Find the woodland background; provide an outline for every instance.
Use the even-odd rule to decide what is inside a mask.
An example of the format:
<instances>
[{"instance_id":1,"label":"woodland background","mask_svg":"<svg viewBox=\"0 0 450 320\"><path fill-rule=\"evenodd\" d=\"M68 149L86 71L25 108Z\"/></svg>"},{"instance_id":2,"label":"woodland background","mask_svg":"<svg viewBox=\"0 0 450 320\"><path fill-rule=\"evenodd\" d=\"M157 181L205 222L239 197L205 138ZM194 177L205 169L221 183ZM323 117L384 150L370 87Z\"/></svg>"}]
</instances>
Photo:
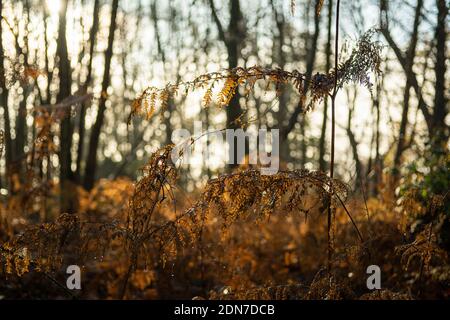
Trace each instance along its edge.
<instances>
[{"instance_id":1,"label":"woodland background","mask_svg":"<svg viewBox=\"0 0 450 320\"><path fill-rule=\"evenodd\" d=\"M0 0L0 258L0 298L119 298L142 299L166 298L361 299L447 299L450 295L450 239L448 126L448 3L444 0L344 0L340 2L339 51L335 51L336 0L266 0L262 1L176 0L167 1L145 0ZM249 166L229 167L220 159L210 166L201 160L175 168L168 159L173 129L185 128L193 132L193 122L201 120L205 128L280 128L281 172L271 178L261 176ZM331 132L329 87L309 109L298 94L318 91L319 79L333 79L336 53L343 63L368 30L379 54L375 69L341 88L336 98L335 182L329 181ZM65 268L72 263L83 267L83 290L75 292L65 289ZM255 70L264 74L254 83L250 94L232 81L241 70ZM382 268L382 290L367 290L365 268L374 263ZM209 97L207 83L215 72L228 72L209 95L225 96L226 104ZM303 83L291 85L282 70L300 70ZM332 207L332 220L327 220L326 207ZM168 94L169 82L180 92ZM228 82L236 91L226 92Z\"/></svg>"}]
</instances>

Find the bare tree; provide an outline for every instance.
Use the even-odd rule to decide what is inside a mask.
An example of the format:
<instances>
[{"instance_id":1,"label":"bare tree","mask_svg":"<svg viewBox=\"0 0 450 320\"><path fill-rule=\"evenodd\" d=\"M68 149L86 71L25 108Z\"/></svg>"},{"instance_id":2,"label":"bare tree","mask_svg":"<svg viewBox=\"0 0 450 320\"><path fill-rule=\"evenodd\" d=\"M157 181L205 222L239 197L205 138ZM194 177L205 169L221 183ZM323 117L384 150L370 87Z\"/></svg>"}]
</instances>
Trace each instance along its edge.
<instances>
[{"instance_id":1,"label":"bare tree","mask_svg":"<svg viewBox=\"0 0 450 320\"><path fill-rule=\"evenodd\" d=\"M86 93L90 84L91 84L92 80L93 62L94 50L96 42L96 37L99 27L99 13L100 9L99 0L95 0L94 3L93 15L92 20L92 24L89 35L89 60L87 66L87 75L82 88L82 92ZM84 154L85 127L86 103L82 103L80 110L78 130L79 137L77 155L75 176L75 180L79 183L81 179L81 165Z\"/></svg>"},{"instance_id":2,"label":"bare tree","mask_svg":"<svg viewBox=\"0 0 450 320\"><path fill-rule=\"evenodd\" d=\"M314 14L314 30L312 35L310 44L307 50L308 53L306 59L306 75L305 80L303 86L303 90L305 93L308 89L314 68L317 54L318 40L320 32L320 14ZM280 136L286 137L293 129L298 121L299 116L305 109L304 104L305 100L301 99L299 104L290 117L287 125L281 132ZM321 0L315 0L315 8L321 5Z\"/></svg>"},{"instance_id":3,"label":"bare tree","mask_svg":"<svg viewBox=\"0 0 450 320\"><path fill-rule=\"evenodd\" d=\"M436 0L437 8L438 8L437 21L435 33L436 45L436 59L434 71L436 76L433 121L432 120L433 127L437 135L437 142L438 146L442 141L446 146L449 136L449 129L445 122L445 119L449 111L448 108L446 94L446 81L445 77L446 73L447 45L446 46L448 19L447 21L448 11L447 1L443 0Z\"/></svg>"},{"instance_id":4,"label":"bare tree","mask_svg":"<svg viewBox=\"0 0 450 320\"><path fill-rule=\"evenodd\" d=\"M398 179L399 175L401 161L401 157L405 148L405 141L408 122L408 115L410 103L410 92L412 84L411 81L411 76L407 76L407 78L404 90L403 102L402 115L398 137L397 147L394 159L394 183ZM418 0L416 6L412 32L408 48L405 54L405 58L406 68L405 72L409 74L413 73L414 59L416 55L416 49L418 38L418 32L421 18L421 14L423 5L423 0Z\"/></svg>"},{"instance_id":5,"label":"bare tree","mask_svg":"<svg viewBox=\"0 0 450 320\"><path fill-rule=\"evenodd\" d=\"M356 175L355 180L355 185L358 185L362 180L362 163L358 151L358 143L356 139L355 135L352 129L352 122L353 114L355 107L357 96L357 89L355 88L353 92L353 96L350 95L350 90L346 90L347 94L347 99L349 107L348 109L347 124L345 130L349 139L350 146L352 151L353 159L355 163L355 171Z\"/></svg>"},{"instance_id":6,"label":"bare tree","mask_svg":"<svg viewBox=\"0 0 450 320\"><path fill-rule=\"evenodd\" d=\"M107 92L110 82L110 71L113 52L114 35L116 28L116 19L118 8L118 0L113 0L112 5L111 15L108 39L108 45L105 54L105 67L103 75L101 96L100 97L96 121L93 126L90 138L84 180L84 187L89 190L94 186L97 164L97 152L100 134L104 119L104 113L106 109Z\"/></svg>"},{"instance_id":7,"label":"bare tree","mask_svg":"<svg viewBox=\"0 0 450 320\"><path fill-rule=\"evenodd\" d=\"M214 0L209 0L209 4L215 24L218 30L219 38L224 44L227 50L228 56L228 68L231 69L238 66L238 61L241 55L241 50L245 36L246 29L245 22L240 6L240 0L231 0L229 9L230 11L230 20L226 31L223 27L218 15L214 4ZM240 95L237 89L236 93L232 98L226 110L227 120L227 128L234 129L239 128L238 120L243 111L240 105ZM238 159L236 158L237 153L235 150L234 155L233 163L236 164ZM235 148L237 147L235 142Z\"/></svg>"},{"instance_id":8,"label":"bare tree","mask_svg":"<svg viewBox=\"0 0 450 320\"><path fill-rule=\"evenodd\" d=\"M3 45L3 0L0 0L0 65L0 86L1 90L0 99L0 103L4 110L3 115L4 126L5 130L4 135L6 167L6 173L10 170L12 164L12 160L13 156L10 121L8 102L9 91L7 86L5 72L6 68L5 59L5 53ZM10 182L6 184L10 188Z\"/></svg>"},{"instance_id":9,"label":"bare tree","mask_svg":"<svg viewBox=\"0 0 450 320\"><path fill-rule=\"evenodd\" d=\"M416 74L410 69L407 57L402 51L392 36L388 26L389 16L389 8L387 0L381 0L380 5L381 14L380 21L381 32L392 49L403 70L408 81L413 89L418 100L418 106L423 115L427 126L430 140L437 141L439 145L441 141L448 141L448 131L445 125L445 117L448 112L448 109L445 104L445 80L446 66L445 68L446 46L445 42L446 36L446 18L448 14L448 9L445 1L437 1L438 9L436 31L435 29L436 43L436 62L435 66L436 82L435 98L433 109L428 105L423 96L422 88L419 84ZM438 135L438 139L432 139L438 131L444 133ZM422 1L418 0L419 5Z\"/></svg>"},{"instance_id":10,"label":"bare tree","mask_svg":"<svg viewBox=\"0 0 450 320\"><path fill-rule=\"evenodd\" d=\"M61 121L60 132L60 149L59 153L60 171L61 203L61 212L73 212L73 204L71 198L72 189L69 182L73 179L71 165L71 153L73 126L70 109L69 108ZM61 7L59 15L57 46L56 53L58 61L59 90L57 96L57 102L59 103L71 95L71 85L72 83L70 62L68 54L66 35L66 16L68 5L68 0L63 0L61 3Z\"/></svg>"}]
</instances>

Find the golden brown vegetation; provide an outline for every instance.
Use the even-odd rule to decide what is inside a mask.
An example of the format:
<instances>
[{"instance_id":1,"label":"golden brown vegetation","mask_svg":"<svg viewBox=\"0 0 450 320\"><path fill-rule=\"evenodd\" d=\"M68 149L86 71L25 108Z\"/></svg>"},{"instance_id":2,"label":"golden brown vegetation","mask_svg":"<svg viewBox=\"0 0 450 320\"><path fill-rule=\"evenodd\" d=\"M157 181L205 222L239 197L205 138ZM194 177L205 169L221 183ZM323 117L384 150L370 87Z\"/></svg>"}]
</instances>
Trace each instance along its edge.
<instances>
[{"instance_id":1,"label":"golden brown vegetation","mask_svg":"<svg viewBox=\"0 0 450 320\"><path fill-rule=\"evenodd\" d=\"M141 177L135 182L125 178L99 181L90 192L75 186L76 214L59 213L55 204L65 190L47 175L51 155L56 152L52 137L52 124L64 117L52 108L37 108L34 126L37 132L32 150L25 156L27 180L23 185L10 173L14 186L10 195L0 206L0 294L6 294L8 298L114 298L141 299L168 298L248 299L384 299L450 298L450 268L446 236L449 216L447 192L431 192L425 196L416 192L429 176L421 177L409 186L405 178L403 192L395 194L391 188L389 172L383 174L378 196L369 198L351 191L349 186L323 172L305 170L282 170L272 175L261 175L259 171L243 167L209 180L202 191L186 195L177 182L179 171L170 156L174 146L166 146L153 153L141 172ZM205 107L215 104L226 108L239 89L250 95L257 81L264 81L278 92L281 86L293 84L305 112L313 109L315 103L336 95L337 90L349 82L371 87L369 73L379 73L381 45L371 40L371 30L361 38L345 61L325 74L318 73L312 77L305 92L306 75L296 70L269 69L256 66L206 74L188 82L167 85L163 88L149 87L134 101L131 116L142 115L150 119L157 109L167 110L169 100L182 88L186 94L194 90L204 90L203 103ZM82 266L83 290L75 293L65 288L65 267L73 263ZM382 290L370 291L366 286L366 267L377 264L382 270ZM0 156L3 150L3 132L0 130ZM448 166L449 158L446 154L440 165ZM324 1L318 1L316 12L320 13ZM215 85L222 85L214 98ZM417 217L423 218L422 224L417 224Z\"/></svg>"}]
</instances>

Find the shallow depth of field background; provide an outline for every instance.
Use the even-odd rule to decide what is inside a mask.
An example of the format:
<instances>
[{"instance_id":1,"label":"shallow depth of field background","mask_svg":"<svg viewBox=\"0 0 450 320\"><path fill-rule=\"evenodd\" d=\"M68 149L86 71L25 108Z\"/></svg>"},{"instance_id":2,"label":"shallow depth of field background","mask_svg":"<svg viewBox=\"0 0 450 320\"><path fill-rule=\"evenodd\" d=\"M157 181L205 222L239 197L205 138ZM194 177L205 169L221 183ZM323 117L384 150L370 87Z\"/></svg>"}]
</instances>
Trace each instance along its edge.
<instances>
[{"instance_id":1,"label":"shallow depth of field background","mask_svg":"<svg viewBox=\"0 0 450 320\"><path fill-rule=\"evenodd\" d=\"M234 299L448 299L450 295L449 127L448 3L444 0L365 0L340 2L338 53L335 49L336 0L163 0L0 0L0 295L0 299L171 299L175 298ZM203 158L204 137L192 144L192 160L173 164L170 158L173 131L181 128L193 133L200 122L202 131L241 127L255 133L259 128L280 129L280 172L273 176L261 176L256 165L227 166L226 145L209 141L210 159ZM376 63L376 68L347 68L350 81L344 81L336 96L335 160L331 163L331 97L336 56L343 75L347 58L356 65L365 59L350 60L356 47ZM82 291L66 289L66 267L75 264L82 270ZM378 264L382 273L382 289L371 291L366 287L366 267ZM358 45L369 33L373 48L364 52ZM256 72L262 76L257 79L237 77L243 72ZM334 168L334 182L328 179L331 164ZM224 77L210 83L218 73Z\"/></svg>"}]
</instances>

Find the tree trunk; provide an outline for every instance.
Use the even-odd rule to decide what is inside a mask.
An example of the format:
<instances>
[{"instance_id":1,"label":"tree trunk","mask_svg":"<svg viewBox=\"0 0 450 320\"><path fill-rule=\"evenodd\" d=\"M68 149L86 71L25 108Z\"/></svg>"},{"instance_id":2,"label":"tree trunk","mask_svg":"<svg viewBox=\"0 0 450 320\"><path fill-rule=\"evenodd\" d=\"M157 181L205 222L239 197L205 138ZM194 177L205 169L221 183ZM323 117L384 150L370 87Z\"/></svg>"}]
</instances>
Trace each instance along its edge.
<instances>
[{"instance_id":1,"label":"tree trunk","mask_svg":"<svg viewBox=\"0 0 450 320\"><path fill-rule=\"evenodd\" d=\"M408 116L410 100L410 90L412 85L411 81L413 72L414 60L416 53L416 49L418 38L418 29L419 29L421 13L423 5L423 0L418 0L416 8L412 34L409 46L405 56L406 62L406 83L404 91L402 114L401 122L398 137L397 147L394 159L393 181L394 185L397 183L400 173L401 158L405 147L406 134L408 122Z\"/></svg>"},{"instance_id":2,"label":"tree trunk","mask_svg":"<svg viewBox=\"0 0 450 320\"><path fill-rule=\"evenodd\" d=\"M388 9L386 0L381 0L380 4L381 12L381 19L380 24L382 33L389 45L393 50L406 76L410 82L418 100L418 107L422 113L426 123L430 139L435 135L436 128L434 128L434 121L433 119L434 115L430 112L430 108L427 104L424 99L415 73L408 70L408 64L406 58L399 47L395 42L390 33L387 22L389 21L387 14ZM440 14L445 20L447 8L443 10ZM438 23L436 30L441 28ZM438 39L437 42L441 43L442 39ZM444 34L445 32L445 22L443 22L444 26ZM447 113L444 105L444 113ZM424 1L419 0L418 4ZM440 30L439 34L443 32ZM443 46L441 44L437 46ZM444 51L444 57L445 55L445 49Z\"/></svg>"},{"instance_id":3,"label":"tree trunk","mask_svg":"<svg viewBox=\"0 0 450 320\"><path fill-rule=\"evenodd\" d=\"M214 20L218 30L220 40L225 44L228 55L228 68L231 69L238 66L238 60L240 56L240 51L242 43L245 37L245 27L242 13L240 8L240 4L239 0L231 0L230 9L230 20L226 34L215 9L213 0L209 0L210 9L211 9ZM229 129L236 129L240 127L236 120L242 115L242 109L239 102L240 98L239 90L237 89L229 104L226 108L226 127ZM231 162L228 166L229 170L237 166L237 145L235 140L233 152L234 158L229 160Z\"/></svg>"},{"instance_id":4,"label":"tree trunk","mask_svg":"<svg viewBox=\"0 0 450 320\"><path fill-rule=\"evenodd\" d=\"M113 0L112 7L108 41L108 45L105 54L105 66L102 83L102 89L98 109L96 121L92 129L89 144L88 155L86 165L84 181L84 186L88 191L92 188L95 181L95 178L97 166L97 152L100 134L104 119L104 113L106 108L107 92L110 82L110 70L113 51L114 36L116 28L116 19L118 8L118 0Z\"/></svg>"},{"instance_id":5,"label":"tree trunk","mask_svg":"<svg viewBox=\"0 0 450 320\"><path fill-rule=\"evenodd\" d=\"M72 136L73 130L72 125L70 108L67 108L60 125L60 149L59 153L60 171L60 208L61 212L73 213L73 197L71 181L73 177L71 167L71 156ZM61 4L58 27L58 36L56 53L58 61L59 91L57 97L57 102L59 103L71 95L71 85L72 81L71 76L71 70L67 47L66 32L66 16L68 4L68 0L64 0Z\"/></svg>"},{"instance_id":6,"label":"tree trunk","mask_svg":"<svg viewBox=\"0 0 450 320\"><path fill-rule=\"evenodd\" d=\"M358 150L358 143L354 134L352 130L352 118L356 100L357 93L356 90L352 99L348 99L349 107L348 115L346 132L349 139L350 145L352 150L353 158L355 162L355 170L356 174L355 185L356 186L360 183L362 183L362 166L359 155Z\"/></svg>"},{"instance_id":7,"label":"tree trunk","mask_svg":"<svg viewBox=\"0 0 450 320\"><path fill-rule=\"evenodd\" d=\"M402 116L401 120L400 127L397 139L397 146L395 155L394 159L393 174L395 183L397 181L400 174L401 158L405 147L406 131L408 123L408 117L410 97L410 85L411 85L409 81L407 81L405 86L403 100Z\"/></svg>"},{"instance_id":8,"label":"tree trunk","mask_svg":"<svg viewBox=\"0 0 450 320\"><path fill-rule=\"evenodd\" d=\"M285 20L284 15L279 13L276 7L275 8L274 0L271 0L271 4L272 10L274 14L274 18L278 33L278 37L276 39L276 50L273 50L273 61L277 63L280 69L284 69L286 64L286 55L282 48L285 44ZM276 112L276 116L278 128L283 128L285 124L286 116L288 113L288 108L289 96L290 92L288 88L282 85L280 89L281 91L279 97L278 111ZM280 154L280 158L288 162L290 159L290 149L288 139L281 136L279 138ZM258 118L260 117L258 114Z\"/></svg>"},{"instance_id":9,"label":"tree trunk","mask_svg":"<svg viewBox=\"0 0 450 320\"><path fill-rule=\"evenodd\" d=\"M437 24L435 32L436 46L436 59L435 68L436 82L435 86L434 109L432 122L435 135L436 135L434 144L439 147L443 145L445 149L449 135L448 128L445 123L445 119L448 113L448 109L446 95L446 81L445 77L446 73L446 58L447 54L446 49L446 45L447 29L446 31L447 22L448 8L445 0L437 0L438 15L437 16Z\"/></svg>"},{"instance_id":10,"label":"tree trunk","mask_svg":"<svg viewBox=\"0 0 450 320\"><path fill-rule=\"evenodd\" d=\"M376 113L375 144L375 154L374 173L373 194L376 195L379 193L379 188L381 183L382 177L382 160L380 154L380 99L381 89L383 86L383 81L381 81L381 85L379 82L376 87L376 94L374 104L375 109Z\"/></svg>"},{"instance_id":11,"label":"tree trunk","mask_svg":"<svg viewBox=\"0 0 450 320\"><path fill-rule=\"evenodd\" d=\"M29 95L33 89L33 85L28 82L26 78L22 87L23 91L16 118L16 123L15 127L16 131L14 144L15 150L15 161L17 165L17 171L19 175L20 181L23 182L23 173L24 173L22 164L25 156L24 149L26 142L27 134L26 117L27 113L26 106L27 99ZM25 28L25 32L23 40L23 48L18 41L18 36L16 39L16 52L23 56L24 64L25 68L29 68L28 59L29 53L28 32L28 28ZM26 25L29 25L30 21L30 5L28 1L25 1Z\"/></svg>"},{"instance_id":12,"label":"tree trunk","mask_svg":"<svg viewBox=\"0 0 450 320\"><path fill-rule=\"evenodd\" d=\"M89 59L87 67L88 69L87 75L83 87L83 93L86 93L90 84L92 80L92 68L94 51L96 40L96 36L98 31L99 25L99 0L95 0L94 4L93 17L93 21L89 36ZM79 138L78 144L76 165L75 180L80 184L81 178L81 164L84 154L85 127L86 104L84 101L81 106L79 124L78 128Z\"/></svg>"},{"instance_id":13,"label":"tree trunk","mask_svg":"<svg viewBox=\"0 0 450 320\"><path fill-rule=\"evenodd\" d=\"M12 188L11 181L11 173L13 154L12 142L11 135L10 118L9 114L8 101L9 91L6 83L5 70L5 63L4 59L5 55L3 44L3 20L2 16L3 12L3 2L4 1L0 0L0 64L0 86L1 92L0 99L0 103L4 110L4 126L5 130L4 134L5 154L5 165L6 169L5 173L7 182L6 185L10 193Z\"/></svg>"},{"instance_id":14,"label":"tree trunk","mask_svg":"<svg viewBox=\"0 0 450 320\"><path fill-rule=\"evenodd\" d=\"M226 44L228 55L228 68L231 69L238 66L238 60L240 56L240 51L243 38L242 29L243 19L239 0L232 0L230 8L230 20L228 30L228 37ZM228 107L226 107L227 123L226 125L228 129L236 129L240 127L239 123L237 123L237 119L242 115L242 109L239 102L240 98L239 88L237 89L235 94L232 98ZM229 159L233 162L229 164L229 169L236 167L239 160L237 157L237 144L235 140L233 154L235 159Z\"/></svg>"},{"instance_id":15,"label":"tree trunk","mask_svg":"<svg viewBox=\"0 0 450 320\"><path fill-rule=\"evenodd\" d=\"M323 118L321 129L321 133L319 141L319 170L323 171L327 171L327 166L326 162L324 158L326 153L326 133L327 123L328 103L328 99L325 99L324 103ZM326 72L329 72L331 67L331 59L330 61L331 53L331 38L332 26L333 4L333 0L329 0L328 3L327 31L327 39L325 51L326 59Z\"/></svg>"},{"instance_id":16,"label":"tree trunk","mask_svg":"<svg viewBox=\"0 0 450 320\"><path fill-rule=\"evenodd\" d=\"M50 104L51 102L51 84L53 80L53 70L50 70L49 61L49 49L48 28L48 23L49 15L48 11L47 6L44 6L43 11L44 32L45 54L45 68L47 80L46 94L46 98L43 102L43 104Z\"/></svg>"},{"instance_id":17,"label":"tree trunk","mask_svg":"<svg viewBox=\"0 0 450 320\"><path fill-rule=\"evenodd\" d=\"M304 93L308 90L310 80L311 80L317 54L317 48L318 40L320 32L320 15L314 14L314 32L312 36L312 40L311 44L308 48L308 52L306 64L306 73L303 88ZM300 104L294 111L290 118L286 128L285 127L281 134L285 138L292 131L298 121L299 114L305 110L305 106L302 104L304 100L302 99ZM316 9L321 0L316 0L315 4ZM305 121L302 121L303 125L305 124Z\"/></svg>"}]
</instances>

